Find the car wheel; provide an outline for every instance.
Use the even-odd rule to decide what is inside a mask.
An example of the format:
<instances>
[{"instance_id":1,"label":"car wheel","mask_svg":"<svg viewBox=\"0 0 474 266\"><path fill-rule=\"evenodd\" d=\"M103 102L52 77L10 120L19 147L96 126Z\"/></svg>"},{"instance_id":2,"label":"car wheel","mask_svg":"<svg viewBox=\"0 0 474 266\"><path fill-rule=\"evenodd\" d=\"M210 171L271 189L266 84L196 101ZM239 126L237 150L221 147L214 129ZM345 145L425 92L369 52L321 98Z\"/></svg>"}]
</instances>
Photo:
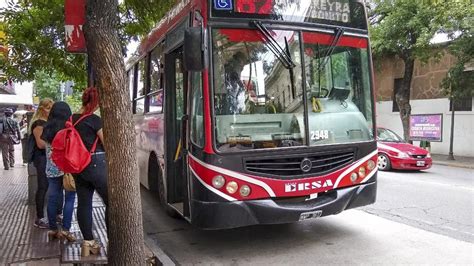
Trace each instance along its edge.
<instances>
[{"instance_id":1,"label":"car wheel","mask_svg":"<svg viewBox=\"0 0 474 266\"><path fill-rule=\"evenodd\" d=\"M379 154L378 157L378 169L382 171L390 170L391 168L391 164L390 160L387 155L383 154Z\"/></svg>"}]
</instances>

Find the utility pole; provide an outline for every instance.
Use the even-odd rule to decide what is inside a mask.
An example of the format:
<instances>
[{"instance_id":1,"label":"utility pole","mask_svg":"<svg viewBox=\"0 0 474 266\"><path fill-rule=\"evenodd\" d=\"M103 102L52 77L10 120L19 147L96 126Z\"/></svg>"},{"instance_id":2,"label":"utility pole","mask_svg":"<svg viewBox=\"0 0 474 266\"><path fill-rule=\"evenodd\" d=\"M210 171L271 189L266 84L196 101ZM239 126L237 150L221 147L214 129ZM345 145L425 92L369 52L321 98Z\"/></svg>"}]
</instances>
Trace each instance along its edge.
<instances>
[{"instance_id":1,"label":"utility pole","mask_svg":"<svg viewBox=\"0 0 474 266\"><path fill-rule=\"evenodd\" d=\"M451 112L452 110L451 119L450 142L448 158L446 159L451 160L455 160L453 153L453 149L454 133L454 126L455 108L455 99L452 95L451 97Z\"/></svg>"}]
</instances>

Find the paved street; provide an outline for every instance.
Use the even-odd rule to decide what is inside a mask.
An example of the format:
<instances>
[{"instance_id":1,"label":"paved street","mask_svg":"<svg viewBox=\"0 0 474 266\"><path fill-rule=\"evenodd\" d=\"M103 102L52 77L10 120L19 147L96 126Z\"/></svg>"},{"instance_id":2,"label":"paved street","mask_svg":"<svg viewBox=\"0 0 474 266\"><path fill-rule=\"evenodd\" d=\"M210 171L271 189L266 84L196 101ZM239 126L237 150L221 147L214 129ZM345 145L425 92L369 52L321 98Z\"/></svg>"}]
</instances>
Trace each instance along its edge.
<instances>
[{"instance_id":1,"label":"paved street","mask_svg":"<svg viewBox=\"0 0 474 266\"><path fill-rule=\"evenodd\" d=\"M166 217L157 205L156 200L147 190L142 189L142 196L145 230L149 237L155 240L173 260L181 264L311 264L320 263L327 264L368 263L379 264L474 264L473 225L473 170L434 165L432 169L425 172L380 172L378 202L374 205L356 210L347 211L335 216L286 225L256 226L220 231L202 231L191 226L187 222Z\"/></svg>"},{"instance_id":2,"label":"paved street","mask_svg":"<svg viewBox=\"0 0 474 266\"><path fill-rule=\"evenodd\" d=\"M413 171L408 172L404 171L379 172L378 195L376 204L364 207L363 210L381 217L461 240L474 243L474 229L473 225L474 211L474 170L437 165L435 165L430 169L421 172Z\"/></svg>"},{"instance_id":3,"label":"paved street","mask_svg":"<svg viewBox=\"0 0 474 266\"><path fill-rule=\"evenodd\" d=\"M250 227L219 231L203 231L195 228L183 220L169 218L161 210L155 196L143 188L142 197L147 245L160 247L178 264L236 264L276 265L343 264L455 264L474 265L473 225L474 187L473 183L474 169L460 168L434 165L432 169L422 172L379 172L379 187L377 203L360 209L347 211L338 215L293 224ZM32 227L33 207L26 206L27 190L26 168L18 165L14 170L0 171L0 235L2 240L0 246L0 264L7 262L24 262L28 265L59 265L59 246L54 243L46 243L46 231ZM167 264L162 255L161 260Z\"/></svg>"}]
</instances>

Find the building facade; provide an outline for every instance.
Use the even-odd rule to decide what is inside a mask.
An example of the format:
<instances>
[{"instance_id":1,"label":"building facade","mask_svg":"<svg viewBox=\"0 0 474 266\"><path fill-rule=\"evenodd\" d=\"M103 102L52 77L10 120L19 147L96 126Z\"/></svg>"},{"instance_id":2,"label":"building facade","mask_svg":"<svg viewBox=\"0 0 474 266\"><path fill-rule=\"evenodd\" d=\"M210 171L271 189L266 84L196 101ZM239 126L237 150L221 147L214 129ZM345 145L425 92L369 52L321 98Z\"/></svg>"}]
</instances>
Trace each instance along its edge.
<instances>
[{"instance_id":1,"label":"building facade","mask_svg":"<svg viewBox=\"0 0 474 266\"><path fill-rule=\"evenodd\" d=\"M412 109L411 114L442 114L443 119L442 128L442 142L431 142L431 149L432 153L441 154L448 154L451 128L451 118L452 114L450 100L443 92L441 86L441 82L447 74L450 68L455 62L455 57L444 51L442 57L438 60L432 59L427 63L423 64L416 60L411 86L410 97L410 102ZM403 130L401 121L395 100L395 94L399 87L404 73L404 64L401 59L394 57L386 57L374 61L375 82L377 115L377 125L391 129L401 136L403 136ZM473 97L467 97L455 105L454 139L454 143L453 147L454 155L465 156L474 156L474 126ZM474 73L474 66L466 66L465 75L471 75ZM419 142L414 142L415 145L419 145Z\"/></svg>"}]
</instances>

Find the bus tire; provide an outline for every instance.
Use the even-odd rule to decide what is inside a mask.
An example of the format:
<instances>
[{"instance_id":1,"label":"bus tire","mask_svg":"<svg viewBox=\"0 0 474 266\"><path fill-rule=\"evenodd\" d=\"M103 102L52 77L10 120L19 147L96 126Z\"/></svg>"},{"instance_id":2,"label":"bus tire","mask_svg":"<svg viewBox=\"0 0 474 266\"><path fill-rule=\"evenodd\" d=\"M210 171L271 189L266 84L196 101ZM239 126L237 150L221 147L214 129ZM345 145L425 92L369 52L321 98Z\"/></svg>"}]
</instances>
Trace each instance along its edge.
<instances>
[{"instance_id":1,"label":"bus tire","mask_svg":"<svg viewBox=\"0 0 474 266\"><path fill-rule=\"evenodd\" d=\"M178 218L179 214L172 208L167 204L165 187L163 179L164 178L162 169L159 165L158 160L155 154L150 155L149 170L148 174L149 190L154 193L152 195L157 196L158 200L163 209L167 215L174 218Z\"/></svg>"}]
</instances>

